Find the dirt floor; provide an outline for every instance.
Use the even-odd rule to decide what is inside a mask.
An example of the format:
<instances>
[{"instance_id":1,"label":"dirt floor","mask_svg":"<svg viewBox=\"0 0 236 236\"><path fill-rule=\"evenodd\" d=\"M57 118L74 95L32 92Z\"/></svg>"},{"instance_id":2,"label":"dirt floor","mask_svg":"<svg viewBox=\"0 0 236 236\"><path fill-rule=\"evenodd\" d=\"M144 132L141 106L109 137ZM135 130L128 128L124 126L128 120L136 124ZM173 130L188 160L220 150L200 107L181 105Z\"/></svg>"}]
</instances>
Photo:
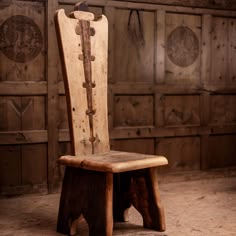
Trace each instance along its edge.
<instances>
[{"instance_id":1,"label":"dirt floor","mask_svg":"<svg viewBox=\"0 0 236 236\"><path fill-rule=\"evenodd\" d=\"M115 225L114 236L123 235L176 236L236 236L236 171L226 170L228 171L210 172L192 172L184 175L180 173L166 176L161 176L160 186L162 199L162 202L165 208L167 228L166 232L162 233L147 230L142 228L142 219L135 209L130 209L130 222L128 223ZM36 195L0 199L0 236L52 236L61 235L55 232L58 208L59 194L38 196ZM85 228L77 235L88 235Z\"/></svg>"}]
</instances>

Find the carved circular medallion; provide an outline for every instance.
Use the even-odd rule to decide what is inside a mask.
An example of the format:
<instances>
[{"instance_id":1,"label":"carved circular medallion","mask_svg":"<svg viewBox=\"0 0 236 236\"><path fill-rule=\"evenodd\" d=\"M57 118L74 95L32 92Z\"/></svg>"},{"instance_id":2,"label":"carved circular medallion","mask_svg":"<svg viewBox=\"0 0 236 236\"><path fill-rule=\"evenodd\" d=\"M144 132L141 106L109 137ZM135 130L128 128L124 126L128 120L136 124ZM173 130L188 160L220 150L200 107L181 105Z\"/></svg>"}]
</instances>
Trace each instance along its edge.
<instances>
[{"instance_id":1,"label":"carved circular medallion","mask_svg":"<svg viewBox=\"0 0 236 236\"><path fill-rule=\"evenodd\" d=\"M24 63L30 61L36 57L41 51L43 46L43 37L41 32L38 26L31 18L21 15L16 15L10 17L1 24L0 29L0 46L1 50L5 56L12 60L17 62Z\"/></svg>"},{"instance_id":2,"label":"carved circular medallion","mask_svg":"<svg viewBox=\"0 0 236 236\"><path fill-rule=\"evenodd\" d=\"M199 52L199 43L198 39L195 34L190 28L182 26L180 26L173 30L168 37L167 42L167 54L170 60L175 64L182 67L186 67L194 63L198 56Z\"/></svg>"}]
</instances>

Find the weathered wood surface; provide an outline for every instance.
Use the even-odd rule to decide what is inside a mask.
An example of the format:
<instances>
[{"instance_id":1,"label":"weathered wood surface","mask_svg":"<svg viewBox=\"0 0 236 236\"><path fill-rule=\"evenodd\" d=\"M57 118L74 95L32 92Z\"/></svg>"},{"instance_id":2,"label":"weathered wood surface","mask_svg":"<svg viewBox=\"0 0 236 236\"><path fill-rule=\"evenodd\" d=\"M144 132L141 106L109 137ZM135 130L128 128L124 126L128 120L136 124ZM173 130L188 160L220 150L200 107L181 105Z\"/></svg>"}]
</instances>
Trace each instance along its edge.
<instances>
[{"instance_id":1,"label":"weathered wood surface","mask_svg":"<svg viewBox=\"0 0 236 236\"><path fill-rule=\"evenodd\" d=\"M108 172L115 173L127 171L131 171L140 169L147 168L164 165L169 164L166 158L162 156L150 155L144 155L135 153L116 151L109 151L111 152L90 155L68 156L64 156L60 157L59 162L64 165L98 171Z\"/></svg>"},{"instance_id":2,"label":"weathered wood surface","mask_svg":"<svg viewBox=\"0 0 236 236\"><path fill-rule=\"evenodd\" d=\"M74 33L72 34L77 24L77 20L76 19L72 21L65 15L63 11L59 11L57 15L59 19L59 32L62 42L70 42L70 45L62 45L62 48L64 55L70 55L64 57L65 63L64 73L68 81L66 86L68 90L68 101L69 117L71 129L71 140L73 140L73 152L75 155L88 153L88 152L92 153L91 147L89 144L90 135L88 131L90 126L89 122L86 118L85 113L79 111L83 110L87 111L87 103L86 105L87 97L86 90L83 85L85 82L85 78L83 68L83 61L77 59L82 53L82 46L80 37ZM92 68L91 72L93 76L92 78L94 83L92 103L96 109L94 116L94 123L93 127L94 137L96 138L95 147L95 152L105 152L109 150L108 126L107 115L107 107L103 105L107 103L107 58L106 54L108 49L106 36L107 34L107 20L103 17L99 22L104 26L101 31L97 30L96 29L98 23L92 21L91 25L95 30L96 37L100 38L101 42L96 42L91 36L91 49L92 53L96 52L94 56L95 60L92 64Z\"/></svg>"},{"instance_id":3,"label":"weathered wood surface","mask_svg":"<svg viewBox=\"0 0 236 236\"><path fill-rule=\"evenodd\" d=\"M94 236L105 236L103 235L111 236L112 234L113 223L112 210L113 182L113 178L112 174L105 173L74 168L70 167L66 167L66 171L61 195L61 200L59 212L58 219L57 231L64 234L70 235L74 235L76 233L77 221L73 226L73 222L77 220L80 217L84 217L89 225L89 235ZM76 187L72 189L71 186ZM95 197L96 195L96 201L94 197Z\"/></svg>"}]
</instances>

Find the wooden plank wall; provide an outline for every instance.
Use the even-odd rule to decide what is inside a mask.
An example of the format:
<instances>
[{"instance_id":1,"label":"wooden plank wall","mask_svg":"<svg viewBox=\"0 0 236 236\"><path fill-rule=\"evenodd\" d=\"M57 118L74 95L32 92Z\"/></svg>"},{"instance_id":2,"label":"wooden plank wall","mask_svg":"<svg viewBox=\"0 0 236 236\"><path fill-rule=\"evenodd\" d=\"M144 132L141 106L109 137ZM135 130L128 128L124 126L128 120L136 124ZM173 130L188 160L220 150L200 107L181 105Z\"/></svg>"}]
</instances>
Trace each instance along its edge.
<instances>
[{"instance_id":1,"label":"wooden plank wall","mask_svg":"<svg viewBox=\"0 0 236 236\"><path fill-rule=\"evenodd\" d=\"M87 0L91 10L96 14L105 14L109 19L109 119L111 144L113 149L166 155L170 163L166 170L193 170L231 166L236 164L236 110L236 71L234 64L236 57L236 6L234 1L200 1L164 0L133 1ZM57 156L70 152L70 147L65 97L54 27L53 17L56 9L63 8L69 13L78 0L10 0L2 0L0 4L0 142L0 194L42 191L40 192L52 192L58 189L63 170L56 163ZM23 41L18 41L15 32L21 33ZM12 39L16 47L8 49ZM23 45L34 46L35 50ZM33 31L35 38L29 38Z\"/></svg>"},{"instance_id":2,"label":"wooden plank wall","mask_svg":"<svg viewBox=\"0 0 236 236\"><path fill-rule=\"evenodd\" d=\"M38 191L43 192L47 191L47 125L46 110L47 100L46 59L45 55L46 50L45 45L46 40L45 27L45 3L38 2L1 1L0 4L0 94L0 192L5 193L18 194L24 192Z\"/></svg>"}]
</instances>

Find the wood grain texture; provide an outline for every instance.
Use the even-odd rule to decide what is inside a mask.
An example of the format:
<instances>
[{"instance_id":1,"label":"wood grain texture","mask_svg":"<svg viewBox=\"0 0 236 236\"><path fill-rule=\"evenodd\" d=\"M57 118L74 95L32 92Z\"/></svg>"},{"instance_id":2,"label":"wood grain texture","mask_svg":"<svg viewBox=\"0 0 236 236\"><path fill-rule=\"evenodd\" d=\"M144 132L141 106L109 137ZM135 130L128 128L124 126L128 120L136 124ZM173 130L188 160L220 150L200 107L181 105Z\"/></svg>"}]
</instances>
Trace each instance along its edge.
<instances>
[{"instance_id":1,"label":"wood grain texture","mask_svg":"<svg viewBox=\"0 0 236 236\"><path fill-rule=\"evenodd\" d=\"M82 110L86 111L87 104L83 101L87 100L86 91L83 86L84 81L85 83L83 68L83 61L78 60L78 56L82 53L81 45L80 37L75 34L75 28L77 23L77 19L72 21L64 15L62 11L57 13L60 20L60 26L64 31L59 32L62 41L70 41L71 43L70 47L62 45L64 55L68 55L65 58L65 66L64 71L65 75L68 80L66 87L68 94L68 98L69 120L72 122L70 126L71 128L74 151L75 154L86 154L91 148L89 144L89 135L88 137L89 124L84 112L78 112ZM108 28L106 19L104 17L97 22L91 22L91 27L95 28L95 32L96 37L100 38L101 42L96 42L92 36L91 39L91 47L92 53L96 52L95 57L96 58L92 65L92 75L95 75L93 79L96 85L93 91L93 103L96 110L94 118L94 134L97 139L95 146L96 152L108 151L109 147L108 132L103 132L108 129L107 114L107 108L101 104L107 104L107 53L108 49L106 36ZM96 29L101 22L101 28L105 30L100 31Z\"/></svg>"},{"instance_id":2,"label":"wood grain texture","mask_svg":"<svg viewBox=\"0 0 236 236\"><path fill-rule=\"evenodd\" d=\"M117 151L109 151L111 152L89 155L79 155L78 157L74 156L63 156L59 158L59 162L64 165L92 170L98 171L115 173L135 170L147 168L164 165L169 164L166 158L162 156L151 155L147 155L134 153L129 153Z\"/></svg>"},{"instance_id":3,"label":"wood grain texture","mask_svg":"<svg viewBox=\"0 0 236 236\"><path fill-rule=\"evenodd\" d=\"M47 7L48 7L47 12L47 24L48 36L49 40L47 45L48 57L47 63L48 71L47 69L48 87L48 102L47 106L48 110L48 115L47 119L48 127L48 138L50 141L48 148L48 181L49 193L57 190L59 186L59 175L58 171L59 171L58 167L56 163L58 156L58 83L58 70L59 64L58 47L56 43L56 39L55 28L53 20L55 10L58 9L58 1L49 1Z\"/></svg>"},{"instance_id":4,"label":"wood grain texture","mask_svg":"<svg viewBox=\"0 0 236 236\"><path fill-rule=\"evenodd\" d=\"M33 185L44 186L44 190L47 183L47 144L48 140L47 125L47 114L46 110L47 98L46 55L45 51L46 47L46 38L45 20L46 4L42 2L32 2L1 1L0 6L0 20L1 24L0 29L1 40L0 69L0 122L1 170L0 182L1 187L0 194L17 194L21 194L34 188Z\"/></svg>"},{"instance_id":5,"label":"wood grain texture","mask_svg":"<svg viewBox=\"0 0 236 236\"><path fill-rule=\"evenodd\" d=\"M112 236L113 221L112 214L112 210L113 182L112 174L98 172L85 170L78 168L67 167L64 180L61 197L61 201L58 218L57 231L64 234L70 234L70 228L74 220L78 219L81 215L85 218L89 225L89 235L94 236ZM71 186L79 186L79 188L72 189ZM94 200L94 196L96 196L96 201Z\"/></svg>"}]
</instances>

